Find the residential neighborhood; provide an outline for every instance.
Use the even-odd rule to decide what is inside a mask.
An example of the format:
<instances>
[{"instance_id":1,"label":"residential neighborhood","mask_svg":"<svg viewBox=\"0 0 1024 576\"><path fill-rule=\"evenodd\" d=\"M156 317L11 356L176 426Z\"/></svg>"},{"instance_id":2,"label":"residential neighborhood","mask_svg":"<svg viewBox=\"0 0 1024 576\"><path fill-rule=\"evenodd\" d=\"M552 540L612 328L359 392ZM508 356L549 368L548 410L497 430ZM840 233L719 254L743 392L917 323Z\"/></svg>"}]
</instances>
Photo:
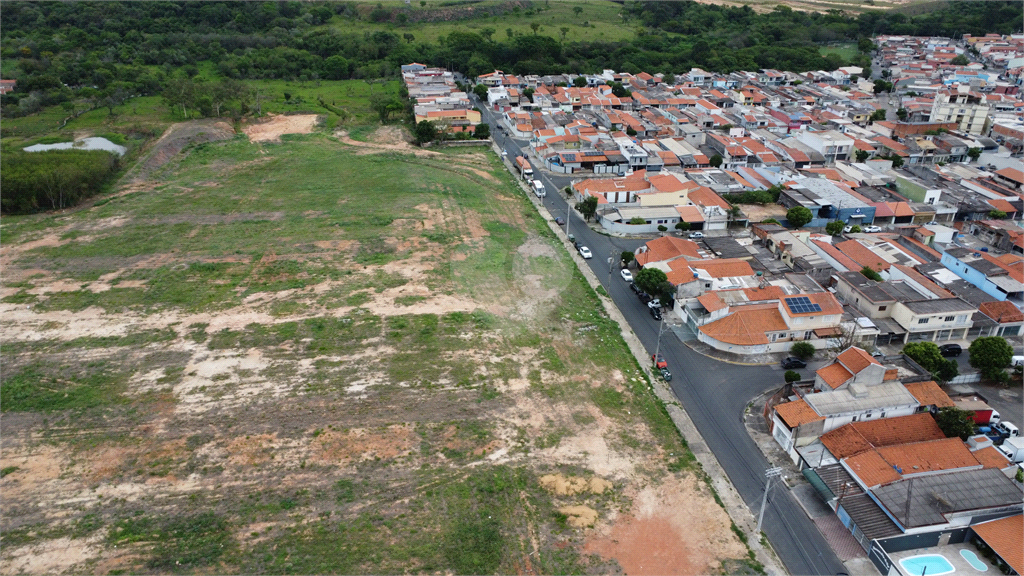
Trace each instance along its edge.
<instances>
[{"instance_id":1,"label":"residential neighborhood","mask_svg":"<svg viewBox=\"0 0 1024 576\"><path fill-rule=\"evenodd\" d=\"M977 571L986 561L1005 573L1024 573L1024 508L1022 500L1024 450L1016 450L1021 410L995 411L978 390L982 375L964 362L951 382L903 353L904 347L928 342L947 357L967 352L974 340L991 336L1009 343L1016 359L1024 342L1024 148L1024 103L1020 94L1024 36L949 39L877 37L876 61L885 67L866 78L859 67L801 74L771 70L717 74L695 68L682 74L513 75L497 70L474 79L487 90L475 103L498 128L494 141L512 170L525 179L539 178L561 194L535 202L553 214L575 207L588 229L632 246L614 265L641 302L662 312L637 321L668 326L685 346L706 357L762 365L773 362L809 367L760 403L763 427L774 446L761 445L766 457L794 470L859 550L840 554L843 560L884 573L921 574L915 559L925 550ZM953 409L972 415L970 435L956 438L939 427L942 415ZM655 292L638 286L646 270L665 279ZM806 346L813 366L792 356L796 344ZM667 354L658 369L687 370ZM843 538L820 527L835 550ZM554 219L568 233L569 219ZM1020 372L1009 373L1019 389Z\"/></svg>"}]
</instances>

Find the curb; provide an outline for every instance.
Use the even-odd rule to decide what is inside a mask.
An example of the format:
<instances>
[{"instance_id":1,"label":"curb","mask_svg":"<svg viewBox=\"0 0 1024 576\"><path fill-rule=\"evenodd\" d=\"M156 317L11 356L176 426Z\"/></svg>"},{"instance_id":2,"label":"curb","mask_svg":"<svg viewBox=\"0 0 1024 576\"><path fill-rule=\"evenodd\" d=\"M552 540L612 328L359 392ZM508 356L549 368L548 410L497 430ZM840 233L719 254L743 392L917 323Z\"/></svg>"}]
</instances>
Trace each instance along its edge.
<instances>
[{"instance_id":1,"label":"curb","mask_svg":"<svg viewBox=\"0 0 1024 576\"><path fill-rule=\"evenodd\" d=\"M734 365L747 366L770 366L774 363L747 363L720 358L707 354L697 349L687 341L684 341L684 344L696 353L708 358L718 361Z\"/></svg>"},{"instance_id":2,"label":"curb","mask_svg":"<svg viewBox=\"0 0 1024 576\"><path fill-rule=\"evenodd\" d=\"M773 576L789 574L772 548L761 546L761 534L755 533L756 519L752 510L747 506L674 393L663 380L654 377L648 364L647 352L612 299L597 293L606 313L620 327L620 333L638 365L646 374L656 395L663 404L673 422L717 492L730 519L746 534L748 547L764 567L767 574ZM531 201L570 254L577 268L595 292L601 284L591 269L581 263L582 259L569 243L567 238L544 205L537 202L528 194Z\"/></svg>"}]
</instances>

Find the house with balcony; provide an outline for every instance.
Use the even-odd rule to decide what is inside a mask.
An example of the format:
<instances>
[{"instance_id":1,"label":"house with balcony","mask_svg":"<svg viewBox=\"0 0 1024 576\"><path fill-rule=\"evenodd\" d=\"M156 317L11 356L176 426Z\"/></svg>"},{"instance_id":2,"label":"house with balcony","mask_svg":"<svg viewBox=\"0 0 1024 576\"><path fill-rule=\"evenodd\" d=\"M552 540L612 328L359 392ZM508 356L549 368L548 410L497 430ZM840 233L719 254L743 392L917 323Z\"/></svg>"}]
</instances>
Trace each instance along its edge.
<instances>
[{"instance_id":1,"label":"house with balcony","mask_svg":"<svg viewBox=\"0 0 1024 576\"><path fill-rule=\"evenodd\" d=\"M820 131L801 130L795 133L795 138L821 155L824 159L825 164L833 164L837 161L847 161L853 155L854 147L854 139L842 133L832 130Z\"/></svg>"}]
</instances>

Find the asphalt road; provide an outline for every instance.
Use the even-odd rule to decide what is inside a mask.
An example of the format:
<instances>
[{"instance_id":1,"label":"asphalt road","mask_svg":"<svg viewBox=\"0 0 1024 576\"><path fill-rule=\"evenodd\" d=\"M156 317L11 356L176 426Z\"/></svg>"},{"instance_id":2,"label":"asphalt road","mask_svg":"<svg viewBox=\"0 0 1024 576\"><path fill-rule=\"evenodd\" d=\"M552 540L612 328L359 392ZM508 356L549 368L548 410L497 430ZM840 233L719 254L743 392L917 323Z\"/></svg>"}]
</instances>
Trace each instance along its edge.
<instances>
[{"instance_id":1,"label":"asphalt road","mask_svg":"<svg viewBox=\"0 0 1024 576\"><path fill-rule=\"evenodd\" d=\"M738 491L755 515L759 510L764 487L764 471L770 465L747 432L742 420L745 407L755 396L784 384L780 367L751 367L728 364L707 358L691 350L666 328L660 337L660 351L668 362L674 376L670 385ZM617 272L618 255L625 250L633 250L645 242L607 236L591 230L574 211L570 213L562 190L572 178L535 171L535 176L545 184L548 192L544 202L553 215L569 215L568 230L590 248L595 257L587 261L649 353L653 353L659 345L659 325ZM837 574L845 572L845 567L788 491L774 483L764 519L763 529L790 574ZM516 140L497 130L499 117L481 102L483 120L491 124L493 138L510 158L528 151L527 140Z\"/></svg>"}]
</instances>

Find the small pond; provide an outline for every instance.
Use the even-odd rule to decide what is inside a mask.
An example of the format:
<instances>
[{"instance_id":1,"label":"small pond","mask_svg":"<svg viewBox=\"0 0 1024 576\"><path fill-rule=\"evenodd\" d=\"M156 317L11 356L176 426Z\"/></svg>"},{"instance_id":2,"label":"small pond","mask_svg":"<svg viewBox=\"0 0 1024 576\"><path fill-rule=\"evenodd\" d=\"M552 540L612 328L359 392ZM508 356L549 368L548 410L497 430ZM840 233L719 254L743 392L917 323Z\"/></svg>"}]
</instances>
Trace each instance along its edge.
<instances>
[{"instance_id":1,"label":"small pond","mask_svg":"<svg viewBox=\"0 0 1024 576\"><path fill-rule=\"evenodd\" d=\"M89 137L71 142L67 142L51 144L38 144L24 148L25 151L30 152L65 149L88 150L104 150L122 156L126 153L127 149L123 146L118 145L105 138L99 137Z\"/></svg>"}]
</instances>

